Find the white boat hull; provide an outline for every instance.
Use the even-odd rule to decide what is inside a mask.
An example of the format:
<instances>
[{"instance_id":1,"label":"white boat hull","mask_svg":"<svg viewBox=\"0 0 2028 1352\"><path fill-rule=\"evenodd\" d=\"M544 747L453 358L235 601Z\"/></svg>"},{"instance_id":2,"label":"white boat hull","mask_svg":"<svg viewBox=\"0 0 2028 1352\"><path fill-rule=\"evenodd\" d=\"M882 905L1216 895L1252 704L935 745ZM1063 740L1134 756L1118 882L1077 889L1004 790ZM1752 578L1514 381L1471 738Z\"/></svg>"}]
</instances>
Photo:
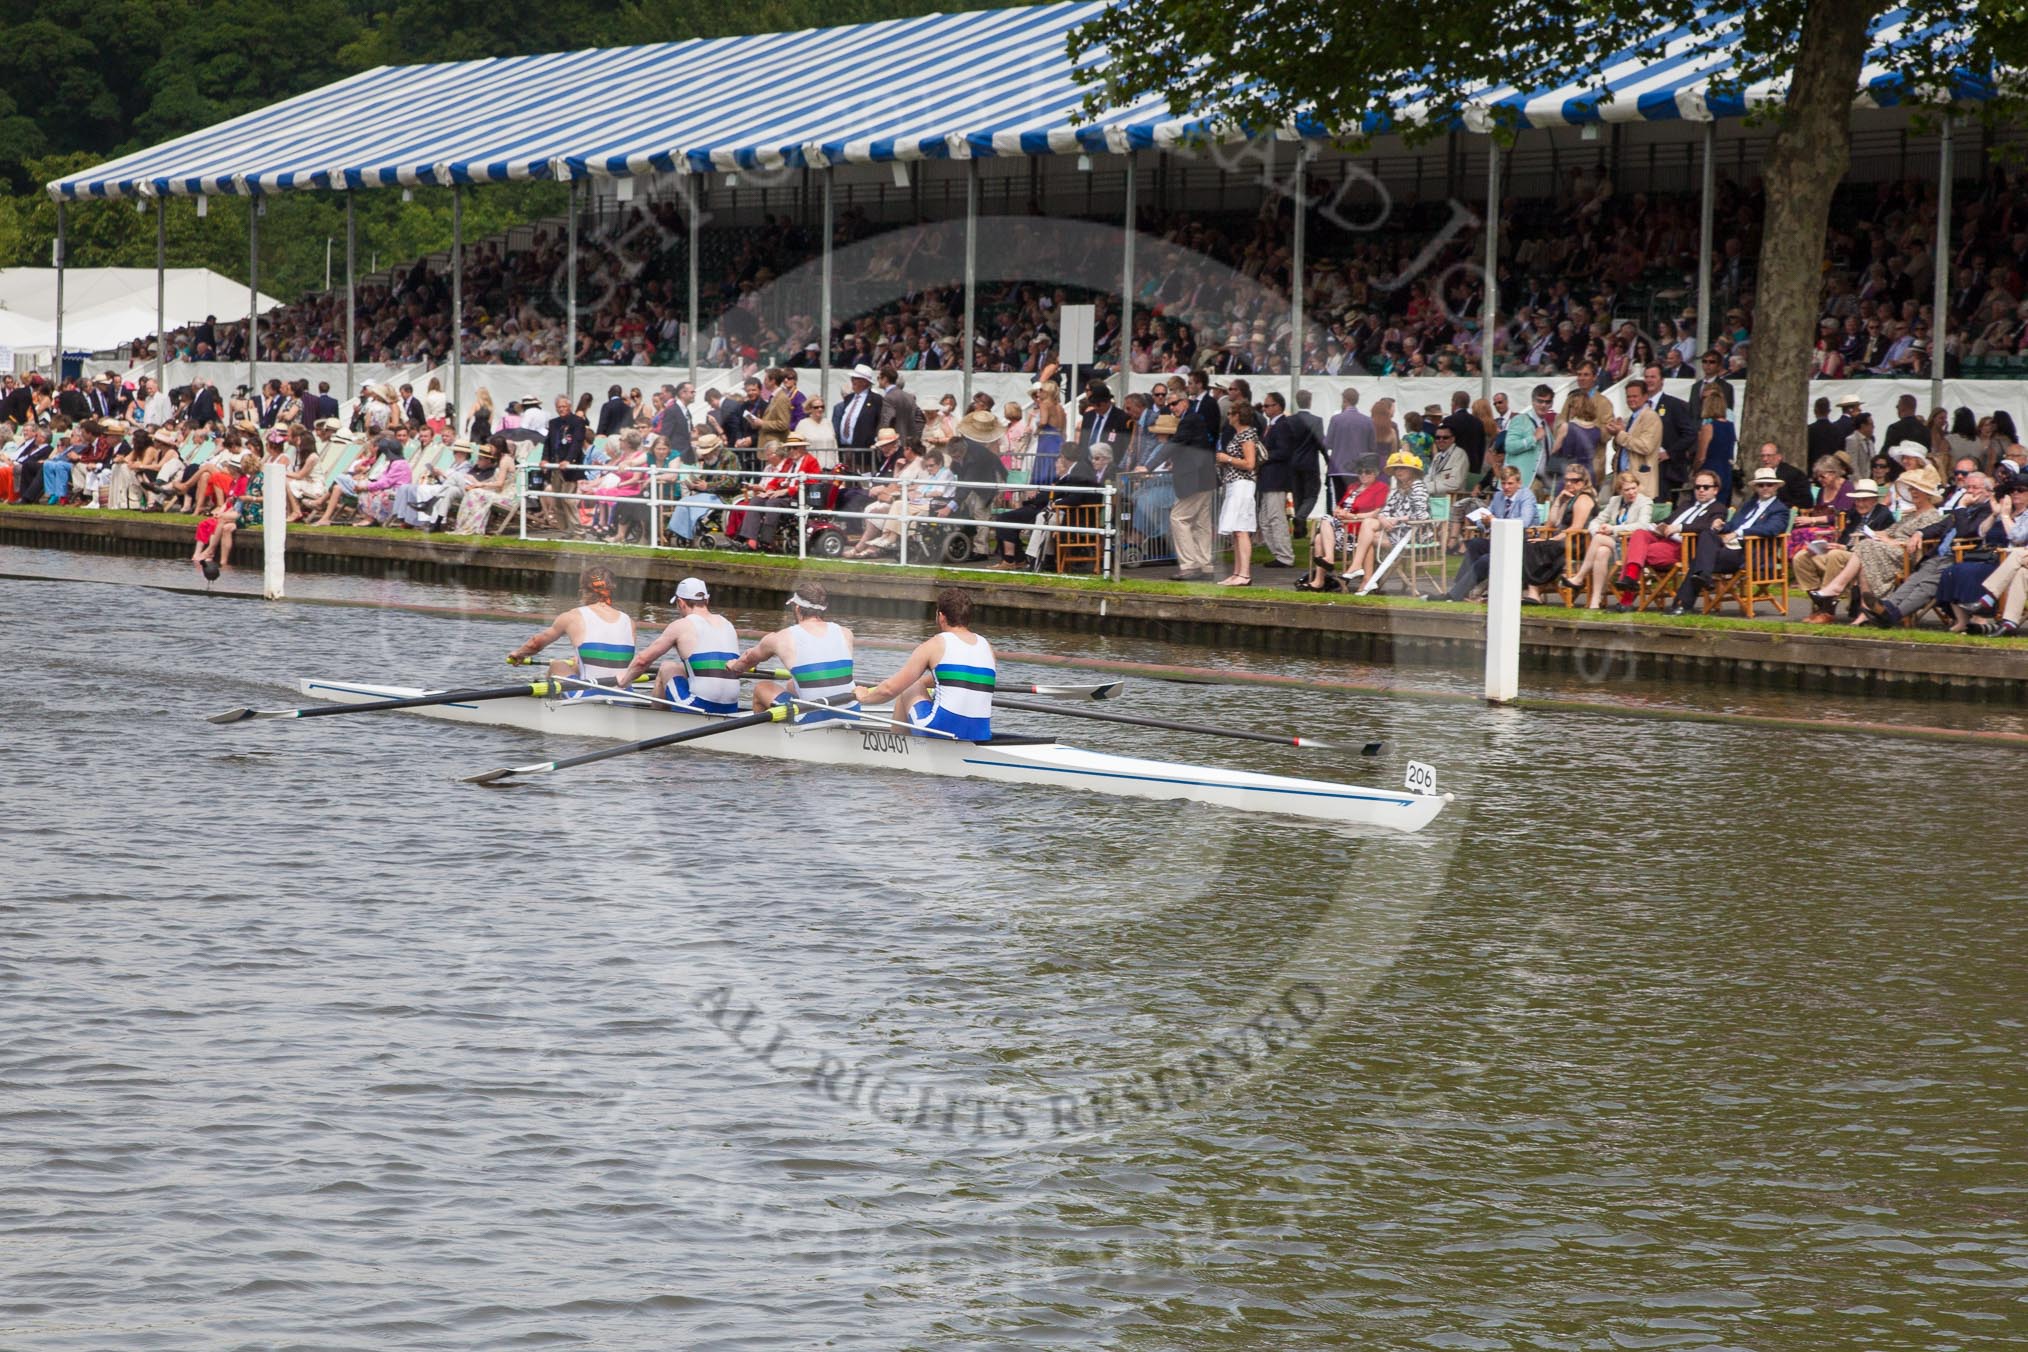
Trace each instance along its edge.
<instances>
[{"instance_id":1,"label":"white boat hull","mask_svg":"<svg viewBox=\"0 0 2028 1352\"><path fill-rule=\"evenodd\" d=\"M1420 830L1436 817L1450 798L1220 768L1184 765L1083 750L1040 739L1016 738L975 743L911 735L881 724L833 721L800 727L782 724L752 725L693 743L695 749L827 765L874 768L1008 783L1046 785L1154 800L1181 801L1409 832ZM720 720L621 699L537 699L528 697L426 707L405 711L450 721L507 727L545 734L633 741L709 725ZM431 694L421 689L304 678L299 684L304 695L323 703L358 703Z\"/></svg>"}]
</instances>

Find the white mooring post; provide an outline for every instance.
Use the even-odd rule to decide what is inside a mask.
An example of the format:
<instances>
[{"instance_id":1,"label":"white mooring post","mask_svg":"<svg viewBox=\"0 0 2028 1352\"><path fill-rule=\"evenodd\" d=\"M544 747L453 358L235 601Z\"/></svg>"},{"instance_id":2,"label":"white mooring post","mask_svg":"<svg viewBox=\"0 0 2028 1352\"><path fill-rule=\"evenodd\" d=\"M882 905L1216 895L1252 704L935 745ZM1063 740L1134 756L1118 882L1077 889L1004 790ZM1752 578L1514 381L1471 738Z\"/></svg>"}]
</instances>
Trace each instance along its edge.
<instances>
[{"instance_id":1,"label":"white mooring post","mask_svg":"<svg viewBox=\"0 0 2028 1352\"><path fill-rule=\"evenodd\" d=\"M276 461L265 466L263 472L263 498L262 535L264 558L263 593L266 599L283 600L285 567L284 560L288 494L287 472L284 463Z\"/></svg>"},{"instance_id":2,"label":"white mooring post","mask_svg":"<svg viewBox=\"0 0 2028 1352\"><path fill-rule=\"evenodd\" d=\"M1523 525L1518 520L1496 519L1491 524L1486 641L1485 698L1490 703L1508 703L1518 697L1518 677L1521 613Z\"/></svg>"}]
</instances>

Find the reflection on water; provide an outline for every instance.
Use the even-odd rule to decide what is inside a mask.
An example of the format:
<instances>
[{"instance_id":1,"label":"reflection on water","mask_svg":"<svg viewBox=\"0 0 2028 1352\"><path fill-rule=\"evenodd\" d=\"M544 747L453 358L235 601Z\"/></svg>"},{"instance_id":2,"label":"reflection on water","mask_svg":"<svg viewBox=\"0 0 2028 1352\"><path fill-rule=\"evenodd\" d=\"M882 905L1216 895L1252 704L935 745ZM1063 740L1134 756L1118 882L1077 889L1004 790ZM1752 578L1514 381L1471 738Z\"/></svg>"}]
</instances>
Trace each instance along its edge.
<instances>
[{"instance_id":1,"label":"reflection on water","mask_svg":"<svg viewBox=\"0 0 2028 1352\"><path fill-rule=\"evenodd\" d=\"M565 742L390 716L214 729L198 716L238 703L283 704L296 674L487 680L528 624L377 609L225 602L137 587L0 580L20 672L0 760L8 882L0 917L0 1347L838 1347L1929 1348L2018 1342L2028 1290L2022 1123L2023 888L2006 833L1965 827L1948 795L2002 799L2020 753L1865 736L1508 711L1315 690L1133 681L1129 708L1158 716L1388 737L1387 755L1344 774L1397 783L1406 756L1435 761L1459 808L1423 838L1381 841L1195 809L701 755L626 758L507 792L457 785L456 774ZM1087 725L1075 740L1105 749L1339 775L1304 753ZM291 591L540 614L547 600L349 579L291 578ZM0 550L0 571L184 580L174 567ZM1272 1055L1243 1029L1290 990L1316 988L1323 1012ZM1136 1073L1179 1065L1168 1103L1118 1096ZM1095 644L1130 660L1206 662L1201 650ZM1021 633L1003 647L1068 652L1089 641ZM1365 680L1345 663L1298 662L1279 669Z\"/></svg>"}]
</instances>

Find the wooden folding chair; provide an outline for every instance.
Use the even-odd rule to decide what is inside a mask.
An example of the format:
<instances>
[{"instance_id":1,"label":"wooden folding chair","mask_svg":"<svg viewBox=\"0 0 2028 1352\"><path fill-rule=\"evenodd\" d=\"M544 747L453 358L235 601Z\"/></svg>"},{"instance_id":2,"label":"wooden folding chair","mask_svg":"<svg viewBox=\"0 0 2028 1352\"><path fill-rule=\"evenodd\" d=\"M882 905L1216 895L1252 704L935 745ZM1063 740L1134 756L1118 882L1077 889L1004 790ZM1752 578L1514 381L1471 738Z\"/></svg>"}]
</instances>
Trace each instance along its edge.
<instances>
[{"instance_id":1,"label":"wooden folding chair","mask_svg":"<svg viewBox=\"0 0 2028 1352\"><path fill-rule=\"evenodd\" d=\"M1634 610L1641 611L1665 606L1680 587L1688 573L1695 556L1697 534L1692 532L1679 537L1679 557L1675 564L1660 572L1651 567L1644 567L1637 584L1637 598Z\"/></svg>"},{"instance_id":2,"label":"wooden folding chair","mask_svg":"<svg viewBox=\"0 0 2028 1352\"><path fill-rule=\"evenodd\" d=\"M1732 600L1747 618L1754 617L1757 604L1764 600L1775 608L1778 616L1787 616L1789 597L1788 550L1789 534L1785 532L1779 536L1749 536L1742 541L1743 563L1738 572L1714 576L1712 589L1706 598L1705 613L1716 613L1727 599Z\"/></svg>"},{"instance_id":3,"label":"wooden folding chair","mask_svg":"<svg viewBox=\"0 0 2028 1352\"><path fill-rule=\"evenodd\" d=\"M1589 551L1593 535L1588 531L1574 531L1564 537L1565 557L1563 571L1555 587L1565 608L1575 608L1577 603L1577 592L1564 584L1563 579L1574 575L1582 565Z\"/></svg>"},{"instance_id":4,"label":"wooden folding chair","mask_svg":"<svg viewBox=\"0 0 2028 1352\"><path fill-rule=\"evenodd\" d=\"M1097 575L1103 568L1104 536L1097 534L1053 533L1055 572L1086 571ZM1071 504L1061 508L1063 526L1088 527L1095 531L1102 527L1102 504Z\"/></svg>"}]
</instances>

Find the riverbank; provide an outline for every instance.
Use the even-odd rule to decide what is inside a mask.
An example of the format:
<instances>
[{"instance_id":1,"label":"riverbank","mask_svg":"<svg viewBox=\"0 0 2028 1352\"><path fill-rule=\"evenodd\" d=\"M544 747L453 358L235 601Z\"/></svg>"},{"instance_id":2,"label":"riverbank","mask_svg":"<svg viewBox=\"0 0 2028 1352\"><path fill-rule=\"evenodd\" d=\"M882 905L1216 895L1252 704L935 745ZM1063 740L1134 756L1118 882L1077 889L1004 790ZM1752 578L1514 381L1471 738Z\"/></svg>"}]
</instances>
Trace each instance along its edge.
<instances>
[{"instance_id":1,"label":"riverbank","mask_svg":"<svg viewBox=\"0 0 2028 1352\"><path fill-rule=\"evenodd\" d=\"M1469 668L1483 661L1484 614L1481 608L1395 598L1357 598L1191 584L884 566L712 551L673 551L589 543L462 537L346 527L294 528L288 533L291 570L351 573L546 591L564 590L580 568L595 560L657 602L685 573L702 573L731 604L772 605L798 576L822 576L850 614L920 615L937 586L956 581L979 590L986 620L1125 637L1151 637L1203 646ZM1936 630L1870 631L1722 617L1615 616L1607 620L1547 607L1524 612L1522 639L1523 666L1602 679L1626 676L1851 694L1869 692L2021 702L2028 696L2028 640L1968 640ZM9 505L0 509L0 543L144 557L187 556L193 518ZM235 541L240 567L259 567L260 531L244 530Z\"/></svg>"}]
</instances>

